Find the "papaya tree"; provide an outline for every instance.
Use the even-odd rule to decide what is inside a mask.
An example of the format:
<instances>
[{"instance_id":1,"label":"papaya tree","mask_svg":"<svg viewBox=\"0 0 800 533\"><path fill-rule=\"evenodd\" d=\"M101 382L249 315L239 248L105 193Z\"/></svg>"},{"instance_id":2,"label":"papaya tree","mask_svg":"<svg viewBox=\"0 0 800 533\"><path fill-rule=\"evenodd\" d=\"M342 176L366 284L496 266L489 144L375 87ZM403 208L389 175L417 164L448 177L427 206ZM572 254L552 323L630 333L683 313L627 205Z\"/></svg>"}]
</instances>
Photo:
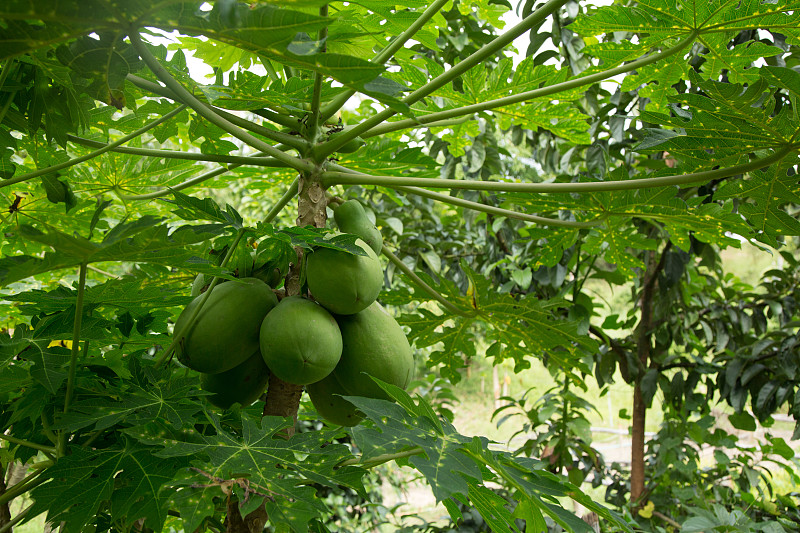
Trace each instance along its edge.
<instances>
[{"instance_id":1,"label":"papaya tree","mask_svg":"<svg viewBox=\"0 0 800 533\"><path fill-rule=\"evenodd\" d=\"M223 338L226 352L245 337L235 311L265 314L314 298L326 308L339 305L350 263L378 261L385 281L370 280L372 298L400 309L405 330L386 345L414 344L417 373L438 372L452 381L473 357L512 361L520 373L537 357L577 384L623 362L622 352L590 321L593 305L580 288L587 275L637 279L642 301L649 303L670 252L732 242L732 235L778 247L797 234L800 74L797 69L800 5L793 1L753 2L658 0L590 8L573 1L525 2L518 23L503 28L507 2L298 2L46 0L8 0L0 6L0 186L6 198L0 276L6 311L0 342L4 470L23 472L0 488L0 532L44 513L49 526L66 533L82 531L327 531L331 510L318 496L324 490L368 494L363 482L371 468L391 461L417 470L455 521L472 508L496 531L543 531L553 524L573 532L592 528L562 504L570 498L598 515L608 528L631 530L627 521L581 492L580 479L559 477L545 461L490 448L488 436L464 436L423 397L377 376L385 364L331 371L341 389L323 392L326 377L298 369L279 356L315 336L314 321L292 314L260 327L298 335L289 346L258 347L270 371L252 370L253 380L269 380L260 399L229 393L242 383L239 373L214 386L192 371L191 340L204 350ZM652 361L665 365L653 344L653 309L643 305L635 322L640 341L632 357L624 356L634 390L631 506L638 509L646 492L642 441ZM776 372L767 410L786 406L797 417L796 384ZM264 304L218 296L249 284L266 294ZM338 321L342 340L363 341L355 318ZM296 431L297 419L330 420L313 431ZM331 399L332 404L305 401L304 386ZM207 322L218 300L227 302L226 312ZM294 360L331 359L306 349ZM359 318L364 310L345 307L331 312ZM530 40L522 58L511 49L527 36ZM12 516L10 502L32 501ZM498 484L508 488L508 499L491 489ZM238 365L254 353L242 348Z\"/></svg>"}]
</instances>

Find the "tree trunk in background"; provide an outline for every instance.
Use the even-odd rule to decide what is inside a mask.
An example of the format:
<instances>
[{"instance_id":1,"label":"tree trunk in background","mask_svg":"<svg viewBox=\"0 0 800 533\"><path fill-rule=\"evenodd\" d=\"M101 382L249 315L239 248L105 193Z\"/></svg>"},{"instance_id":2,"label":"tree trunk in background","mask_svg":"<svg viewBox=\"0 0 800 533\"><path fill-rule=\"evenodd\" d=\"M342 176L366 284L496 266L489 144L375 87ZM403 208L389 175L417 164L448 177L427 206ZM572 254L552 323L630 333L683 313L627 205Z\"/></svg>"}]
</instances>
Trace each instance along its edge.
<instances>
[{"instance_id":1,"label":"tree trunk in background","mask_svg":"<svg viewBox=\"0 0 800 533\"><path fill-rule=\"evenodd\" d=\"M656 252L648 252L646 256L646 268L640 300L640 310L641 316L637 330L637 351L638 369L634 383L634 389L631 436L631 453L630 502L633 510L646 503L642 500L645 490L645 463L644 458L646 413L647 407L642 391L641 384L650 364L652 353L652 331L655 291L659 274L664 267L666 255L672 244L668 242L661 253L660 259L656 262Z\"/></svg>"}]
</instances>

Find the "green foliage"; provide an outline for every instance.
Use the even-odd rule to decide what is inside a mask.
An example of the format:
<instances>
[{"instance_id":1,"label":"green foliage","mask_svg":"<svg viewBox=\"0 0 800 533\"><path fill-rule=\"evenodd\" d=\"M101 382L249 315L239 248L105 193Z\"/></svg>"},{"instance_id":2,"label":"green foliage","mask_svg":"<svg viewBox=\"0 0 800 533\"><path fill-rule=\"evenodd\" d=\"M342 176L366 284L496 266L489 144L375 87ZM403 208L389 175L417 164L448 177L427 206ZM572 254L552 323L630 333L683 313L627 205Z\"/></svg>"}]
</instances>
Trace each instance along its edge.
<instances>
[{"instance_id":1,"label":"green foliage","mask_svg":"<svg viewBox=\"0 0 800 533\"><path fill-rule=\"evenodd\" d=\"M233 1L6 0L0 7L0 184L6 204L0 217L0 295L8 312L0 318L0 466L23 465L27 477L0 492L0 506L27 493L35 503L14 520L43 514L63 531L238 530L237 519L247 517L274 531L323 531L353 528L337 506L379 499L367 471L391 461L417 470L448 511L454 529L589 531L590 526L567 510L570 498L598 515L608 528L661 531L667 523L687 531L795 529L800 520L796 495L773 489L773 470L797 482L789 437L771 433L752 446L733 434L773 426L777 414L800 420L797 301L800 134L800 4L795 0L760 2L649 0L596 7L572 0L508 2L462 1L241 3ZM385 383L380 390L394 400L328 394L366 415L350 430L307 425L294 435L293 413L305 422L320 415L282 384L268 389L264 405L213 410L199 377L172 359L177 318L199 273L196 291L252 275L282 297L342 289L342 262L366 262L370 253L352 235L326 231L327 204L344 198L374 213L388 263L372 255L383 305L397 307L399 338L412 340L422 398ZM554 384L541 398L506 398L526 442L515 452L501 451L485 436L464 436L454 426L452 384L480 356L528 372L534 357L547 365ZM602 387L621 378L634 395L632 434L643 437L645 413L659 397L665 421L628 471L606 468L591 445L584 391L590 379ZM719 255L744 240L770 248L777 263L758 280L738 280ZM579 490L590 474L592 484L609 483L606 501L623 512L614 513ZM342 259L322 267L323 285L315 287L315 258L327 255ZM506 29L500 16L516 7L524 20ZM509 50L526 34L530 42L518 57ZM712 464L700 457L702 446L714 448ZM211 71L203 80L197 62Z\"/></svg>"}]
</instances>

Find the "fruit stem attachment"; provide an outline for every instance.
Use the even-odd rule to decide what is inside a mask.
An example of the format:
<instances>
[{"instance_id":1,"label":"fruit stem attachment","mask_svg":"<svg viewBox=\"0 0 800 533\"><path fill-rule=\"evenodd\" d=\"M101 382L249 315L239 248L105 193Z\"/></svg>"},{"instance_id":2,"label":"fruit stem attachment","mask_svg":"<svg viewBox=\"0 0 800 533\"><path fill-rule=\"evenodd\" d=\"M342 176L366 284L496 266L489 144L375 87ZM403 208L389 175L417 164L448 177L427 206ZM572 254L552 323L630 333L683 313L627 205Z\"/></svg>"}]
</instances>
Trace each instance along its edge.
<instances>
[{"instance_id":1,"label":"fruit stem attachment","mask_svg":"<svg viewBox=\"0 0 800 533\"><path fill-rule=\"evenodd\" d=\"M385 244L382 249L382 253L405 274L420 288L426 292L438 302L446 309L455 315L467 317L476 315L476 311L466 311L449 302L445 297L424 281L398 257L388 250Z\"/></svg>"},{"instance_id":2,"label":"fruit stem attachment","mask_svg":"<svg viewBox=\"0 0 800 533\"><path fill-rule=\"evenodd\" d=\"M214 276L211 281L208 288L200 298L198 304L193 313L189 316L185 326L179 331L173 331L173 341L155 363L156 369L163 365L179 343L183 334L189 331L210 295L213 289L219 282L221 278ZM225 268L233 255L240 241L246 232L246 228L239 229L233 242L222 262L219 267Z\"/></svg>"},{"instance_id":3,"label":"fruit stem attachment","mask_svg":"<svg viewBox=\"0 0 800 533\"><path fill-rule=\"evenodd\" d=\"M149 130L159 125L173 117L185 109L187 105L180 105L179 107L151 122L131 133L88 154L70 159L64 162L44 168L15 177L0 181L0 187L14 184L25 181L70 167L99 156L135 138L140 136Z\"/></svg>"}]
</instances>

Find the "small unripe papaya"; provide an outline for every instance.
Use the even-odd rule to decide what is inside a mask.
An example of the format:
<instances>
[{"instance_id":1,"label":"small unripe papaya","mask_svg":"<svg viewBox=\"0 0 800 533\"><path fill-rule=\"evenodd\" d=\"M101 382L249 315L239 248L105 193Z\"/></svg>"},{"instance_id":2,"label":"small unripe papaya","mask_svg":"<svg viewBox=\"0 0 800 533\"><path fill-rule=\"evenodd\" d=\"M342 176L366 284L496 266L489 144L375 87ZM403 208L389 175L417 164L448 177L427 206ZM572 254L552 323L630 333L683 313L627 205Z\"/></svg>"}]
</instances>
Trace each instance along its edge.
<instances>
[{"instance_id":1,"label":"small unripe papaya","mask_svg":"<svg viewBox=\"0 0 800 533\"><path fill-rule=\"evenodd\" d=\"M323 308L314 302L300 296L291 296L282 300L264 319L260 329L260 347L263 358L270 371L283 381L299 385L306 385L321 380L330 373L339 361L342 350L342 340L336 320Z\"/></svg>"},{"instance_id":2,"label":"small unripe papaya","mask_svg":"<svg viewBox=\"0 0 800 533\"><path fill-rule=\"evenodd\" d=\"M383 285L383 273L379 259L373 250L363 240L359 239L355 243L366 252L365 256L354 255L344 251L327 248L319 248L308 255L306 271L307 284L313 296L321 305L334 314L345 315L357 313L372 304L376 299Z\"/></svg>"},{"instance_id":3,"label":"small unripe papaya","mask_svg":"<svg viewBox=\"0 0 800 533\"><path fill-rule=\"evenodd\" d=\"M355 152L367 143L360 137L355 137L336 150L339 153L351 153ZM348 130L344 130L339 132L333 133L329 135L328 140L331 141L337 138Z\"/></svg>"},{"instance_id":4,"label":"small unripe papaya","mask_svg":"<svg viewBox=\"0 0 800 533\"><path fill-rule=\"evenodd\" d=\"M269 370L264 362L260 352L255 352L244 362L227 371L216 374L201 374L201 388L206 391L215 393L207 397L210 403L222 409L227 409L235 403L238 403L245 407L250 405L257 400L266 389L269 381Z\"/></svg>"},{"instance_id":5,"label":"small unripe papaya","mask_svg":"<svg viewBox=\"0 0 800 533\"><path fill-rule=\"evenodd\" d=\"M361 373L365 373L383 381L404 389L408 386L413 373L414 365L412 350L400 325L384 309L379 303L376 302L357 314L336 317L342 336L343 344L342 357L332 373L350 395L374 398L391 399L377 384Z\"/></svg>"},{"instance_id":6,"label":"small unripe papaya","mask_svg":"<svg viewBox=\"0 0 800 533\"><path fill-rule=\"evenodd\" d=\"M380 254L382 249L383 243L382 235L376 226L369 219L361 203L356 200L352 199L341 204L334 212L334 218L340 231L356 235L369 245L376 254Z\"/></svg>"},{"instance_id":7,"label":"small unripe papaya","mask_svg":"<svg viewBox=\"0 0 800 533\"><path fill-rule=\"evenodd\" d=\"M205 295L198 296L187 306L177 319L175 326L175 335L181 335L177 350L179 361L189 368L201 372L212 374L224 372L244 362L259 348L259 334L261 323L269 311L277 305L277 298L268 286L260 280L253 278L244 278L237 281L230 281L216 286L201 309L194 323L187 331L183 331L199 302Z\"/></svg>"},{"instance_id":8,"label":"small unripe papaya","mask_svg":"<svg viewBox=\"0 0 800 533\"><path fill-rule=\"evenodd\" d=\"M191 297L197 297L203 292L203 288L207 285L207 278L203 273L199 273L195 278L192 284L191 293Z\"/></svg>"},{"instance_id":9,"label":"small unripe papaya","mask_svg":"<svg viewBox=\"0 0 800 533\"><path fill-rule=\"evenodd\" d=\"M364 417L353 404L341 397L348 395L343 387L332 374L317 382L306 386L306 390L312 403L320 416L331 424L351 427L357 425Z\"/></svg>"}]
</instances>

